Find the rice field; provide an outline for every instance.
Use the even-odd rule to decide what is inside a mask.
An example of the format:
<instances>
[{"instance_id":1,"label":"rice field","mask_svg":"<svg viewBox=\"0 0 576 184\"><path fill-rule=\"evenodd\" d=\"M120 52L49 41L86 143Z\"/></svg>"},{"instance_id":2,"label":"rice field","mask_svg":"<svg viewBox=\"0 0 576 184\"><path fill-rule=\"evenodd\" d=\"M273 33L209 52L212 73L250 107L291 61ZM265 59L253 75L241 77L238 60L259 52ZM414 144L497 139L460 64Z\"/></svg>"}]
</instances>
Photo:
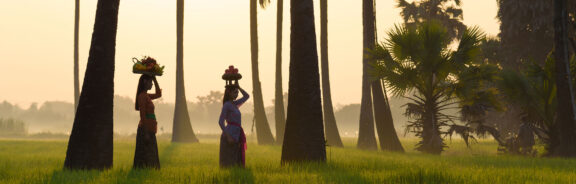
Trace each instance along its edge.
<instances>
[{"instance_id":1,"label":"rice field","mask_svg":"<svg viewBox=\"0 0 576 184\"><path fill-rule=\"evenodd\" d=\"M134 147L134 140L116 140L114 147L114 165L112 169L103 171L92 170L84 171L70 171L62 169L67 145L66 140L0 140L0 183L151 183L459 183L576 183L576 159L529 158L496 154L496 143L489 140L481 141L469 149L461 140L447 141L449 147L441 156L421 154L412 150L416 140L406 139L402 140L407 152L403 154L379 151L364 151L355 149L355 139L346 139L344 148L327 148L327 163L305 163L280 166L281 146L259 146L252 142L247 146L247 169L220 169L218 165L218 142L214 140L204 140L200 143L192 144L173 144L166 140L159 140L159 148L162 170L132 170Z\"/></svg>"}]
</instances>

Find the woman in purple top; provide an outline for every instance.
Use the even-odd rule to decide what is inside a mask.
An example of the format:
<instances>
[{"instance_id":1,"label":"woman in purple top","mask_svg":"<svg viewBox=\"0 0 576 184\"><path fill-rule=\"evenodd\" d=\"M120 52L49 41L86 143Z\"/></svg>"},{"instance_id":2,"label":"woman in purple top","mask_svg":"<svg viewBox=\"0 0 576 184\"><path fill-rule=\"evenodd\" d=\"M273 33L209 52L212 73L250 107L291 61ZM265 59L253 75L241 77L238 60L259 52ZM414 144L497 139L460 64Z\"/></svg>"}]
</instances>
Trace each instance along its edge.
<instances>
[{"instance_id":1,"label":"woman in purple top","mask_svg":"<svg viewBox=\"0 0 576 184\"><path fill-rule=\"evenodd\" d=\"M219 120L219 125L223 131L220 141L220 166L223 167L238 166L245 167L245 160L246 138L243 130L241 126L241 113L238 108L249 98L249 94L247 93L236 83L236 85L227 85L224 95L223 102L223 106ZM242 93L243 97L237 100L239 90ZM226 120L227 125L223 124Z\"/></svg>"}]
</instances>

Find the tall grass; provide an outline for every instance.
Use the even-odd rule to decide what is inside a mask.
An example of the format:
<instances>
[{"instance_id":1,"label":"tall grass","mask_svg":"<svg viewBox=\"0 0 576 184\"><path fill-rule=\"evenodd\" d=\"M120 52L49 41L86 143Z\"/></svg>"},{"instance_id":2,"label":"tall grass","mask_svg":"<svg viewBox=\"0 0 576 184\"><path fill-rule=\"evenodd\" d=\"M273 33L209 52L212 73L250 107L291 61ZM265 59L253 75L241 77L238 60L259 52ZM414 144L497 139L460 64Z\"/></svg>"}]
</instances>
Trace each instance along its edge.
<instances>
[{"instance_id":1,"label":"tall grass","mask_svg":"<svg viewBox=\"0 0 576 184\"><path fill-rule=\"evenodd\" d=\"M496 156L496 144L491 141L481 141L469 149L459 139L449 143L447 151L441 156L427 155L411 151L417 140L402 140L409 152L404 154L378 151L363 151L355 149L354 140L345 140L346 148L328 148L328 163L307 163L280 165L281 146L259 146L250 141L247 152L247 169L220 169L218 165L218 141L208 140L198 144L174 144L164 140L159 141L159 149L162 169L158 171L154 170L132 170L132 163L134 148L134 141L123 140L114 142L114 169L102 171L91 170L87 171L70 171L62 169L67 145L66 141L0 140L0 183L493 183L576 183L576 159L527 158L512 156Z\"/></svg>"}]
</instances>

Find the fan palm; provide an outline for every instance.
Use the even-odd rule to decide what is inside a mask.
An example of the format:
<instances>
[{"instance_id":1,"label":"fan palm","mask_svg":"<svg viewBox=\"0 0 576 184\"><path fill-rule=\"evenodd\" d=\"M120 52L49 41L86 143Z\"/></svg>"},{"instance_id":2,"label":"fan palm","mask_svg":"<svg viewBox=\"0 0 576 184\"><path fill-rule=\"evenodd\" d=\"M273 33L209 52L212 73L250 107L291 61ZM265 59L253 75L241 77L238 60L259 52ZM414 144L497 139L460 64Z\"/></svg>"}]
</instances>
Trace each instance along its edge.
<instances>
[{"instance_id":1,"label":"fan palm","mask_svg":"<svg viewBox=\"0 0 576 184\"><path fill-rule=\"evenodd\" d=\"M498 87L505 97L508 102L520 106L522 111L522 120L533 125L536 135L548 146L546 150L550 151L550 138L557 135L551 134L551 129L554 125L558 106L555 67L555 61L552 55L549 54L544 66L540 66L536 63L531 63L520 73L508 70L502 72L500 82L498 82ZM571 72L576 70L576 62L573 57L570 63ZM575 84L574 79L571 83Z\"/></svg>"},{"instance_id":2,"label":"fan palm","mask_svg":"<svg viewBox=\"0 0 576 184\"><path fill-rule=\"evenodd\" d=\"M477 105L477 99L485 99L496 93L494 89L489 87L485 81L491 80L498 69L496 66L483 63L478 63L476 58L480 52L480 43L486 36L476 27L466 29L462 35L456 50L452 50L449 46L452 40L446 28L436 21L428 21L420 24L416 27L403 25L397 26L388 33L388 39L373 50L371 56L377 61L375 65L375 75L384 80L387 86L395 96L404 96L412 101L405 105L406 109L405 114L412 119L406 127L406 132L410 131L422 138L416 149L427 153L440 154L445 146L441 135L449 133L440 129L454 123L456 116L447 114L446 110L458 106L462 108L473 104Z\"/></svg>"}]
</instances>

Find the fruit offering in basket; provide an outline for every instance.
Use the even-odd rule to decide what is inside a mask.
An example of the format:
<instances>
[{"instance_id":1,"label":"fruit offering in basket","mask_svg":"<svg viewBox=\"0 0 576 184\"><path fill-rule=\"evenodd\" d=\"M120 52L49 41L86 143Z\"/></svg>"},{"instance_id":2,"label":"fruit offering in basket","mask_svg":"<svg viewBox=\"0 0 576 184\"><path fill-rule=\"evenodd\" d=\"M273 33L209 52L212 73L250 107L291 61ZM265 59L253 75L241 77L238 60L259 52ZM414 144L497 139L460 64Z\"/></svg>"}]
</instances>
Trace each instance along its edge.
<instances>
[{"instance_id":1,"label":"fruit offering in basket","mask_svg":"<svg viewBox=\"0 0 576 184\"><path fill-rule=\"evenodd\" d=\"M226 69L224 74L222 75L222 79L225 80L238 80L242 78L242 75L239 73L237 68L233 68L235 67L232 65L230 65L228 69Z\"/></svg>"},{"instance_id":2,"label":"fruit offering in basket","mask_svg":"<svg viewBox=\"0 0 576 184\"><path fill-rule=\"evenodd\" d=\"M134 63L133 68L133 73L141 74L145 74L159 76L163 75L163 71L165 66L162 66L158 65L155 59L151 57L147 56L146 56L141 59L133 58L132 58Z\"/></svg>"},{"instance_id":3,"label":"fruit offering in basket","mask_svg":"<svg viewBox=\"0 0 576 184\"><path fill-rule=\"evenodd\" d=\"M239 73L237 68L233 68L235 67L232 65L230 65L228 69L226 69L224 74L222 75L222 79L226 81L226 86L233 85L238 85L238 79L239 81L242 77L243 76ZM235 80L235 84L233 83Z\"/></svg>"}]
</instances>

